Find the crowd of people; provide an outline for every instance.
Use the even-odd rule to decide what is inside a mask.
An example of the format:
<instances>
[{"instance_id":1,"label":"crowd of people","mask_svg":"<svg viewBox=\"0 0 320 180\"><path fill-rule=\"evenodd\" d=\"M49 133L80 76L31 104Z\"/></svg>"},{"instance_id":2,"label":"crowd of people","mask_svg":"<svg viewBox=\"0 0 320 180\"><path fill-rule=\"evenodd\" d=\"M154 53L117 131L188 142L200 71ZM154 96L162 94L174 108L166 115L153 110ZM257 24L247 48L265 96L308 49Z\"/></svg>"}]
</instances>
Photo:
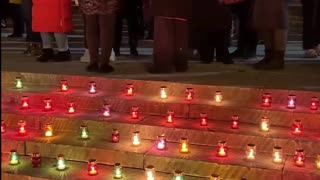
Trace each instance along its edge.
<instances>
[{"instance_id":1,"label":"crowd of people","mask_svg":"<svg viewBox=\"0 0 320 180\"><path fill-rule=\"evenodd\" d=\"M72 3L78 6L84 20L84 30L85 40L84 45L88 54L89 60L82 60L88 62L87 71L108 73L115 70L110 64L110 56L112 52L119 57L122 37L122 21L126 20L128 28L130 56L138 56L138 42L140 38L153 39L154 33L154 27L161 27L162 22L164 26L166 21L154 21L156 17L152 16L152 0L29 0L1 0L1 26L6 27L6 17L11 17L13 21L13 33L7 37L12 38L20 38L26 32L27 47L24 54L37 57L37 61L43 62L54 61L71 61L71 55L68 43L67 33L72 32ZM288 19L288 7L291 0L202 0L192 4L193 12L190 18L180 19L175 19L175 22L188 22L188 34L183 34L183 31L176 33L180 36L188 36L189 48L197 49L202 63L211 63L214 59L225 64L232 64L236 58L248 59L256 56L256 50L259 40L263 41L265 48L265 57L253 66L258 69L283 69L289 24ZM307 58L315 58L320 56L320 0L301 0L303 20L303 41L302 45ZM238 23L237 30L237 49L231 53L229 51L232 22L235 18ZM55 39L58 52L54 52L52 44ZM182 71L187 71L186 64ZM181 11L185 7L181 3ZM99 49L102 51L100 56Z\"/></svg>"}]
</instances>

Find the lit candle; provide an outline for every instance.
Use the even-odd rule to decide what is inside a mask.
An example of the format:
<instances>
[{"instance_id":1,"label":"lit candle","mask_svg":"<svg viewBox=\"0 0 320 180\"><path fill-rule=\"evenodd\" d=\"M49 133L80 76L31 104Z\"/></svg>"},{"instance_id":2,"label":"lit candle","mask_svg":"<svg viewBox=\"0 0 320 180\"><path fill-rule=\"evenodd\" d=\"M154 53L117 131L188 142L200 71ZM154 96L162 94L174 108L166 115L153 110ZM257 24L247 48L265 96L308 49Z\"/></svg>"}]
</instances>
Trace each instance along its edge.
<instances>
[{"instance_id":1,"label":"lit candle","mask_svg":"<svg viewBox=\"0 0 320 180\"><path fill-rule=\"evenodd\" d=\"M210 176L210 180L221 180L220 176L217 174L213 174Z\"/></svg>"},{"instance_id":2,"label":"lit candle","mask_svg":"<svg viewBox=\"0 0 320 180\"><path fill-rule=\"evenodd\" d=\"M21 136L26 135L26 121L20 120L18 123L18 135Z\"/></svg>"},{"instance_id":3,"label":"lit candle","mask_svg":"<svg viewBox=\"0 0 320 180\"><path fill-rule=\"evenodd\" d=\"M32 153L31 157L32 167L40 167L41 165L41 157L39 152L36 152Z\"/></svg>"},{"instance_id":4,"label":"lit candle","mask_svg":"<svg viewBox=\"0 0 320 180\"><path fill-rule=\"evenodd\" d=\"M57 170L61 171L66 169L66 166L64 156L63 154L59 154L57 157L57 165L56 163Z\"/></svg>"},{"instance_id":5,"label":"lit candle","mask_svg":"<svg viewBox=\"0 0 320 180\"><path fill-rule=\"evenodd\" d=\"M262 106L265 107L270 107L271 105L272 100L271 95L270 93L264 93L262 97Z\"/></svg>"},{"instance_id":6,"label":"lit candle","mask_svg":"<svg viewBox=\"0 0 320 180\"><path fill-rule=\"evenodd\" d=\"M296 96L294 95L289 95L288 98L288 103L287 108L291 109L295 109L296 107Z\"/></svg>"},{"instance_id":7,"label":"lit candle","mask_svg":"<svg viewBox=\"0 0 320 180\"><path fill-rule=\"evenodd\" d=\"M191 101L193 99L194 95L194 93L193 88L187 88L185 94L185 98L187 101Z\"/></svg>"},{"instance_id":8,"label":"lit candle","mask_svg":"<svg viewBox=\"0 0 320 180\"><path fill-rule=\"evenodd\" d=\"M234 129L238 129L239 127L239 117L237 115L233 115L231 121L231 128Z\"/></svg>"},{"instance_id":9,"label":"lit candle","mask_svg":"<svg viewBox=\"0 0 320 180\"><path fill-rule=\"evenodd\" d=\"M4 121L2 119L1 124L1 133L5 133L6 131L6 125Z\"/></svg>"},{"instance_id":10,"label":"lit candle","mask_svg":"<svg viewBox=\"0 0 320 180\"><path fill-rule=\"evenodd\" d=\"M108 117L112 116L111 115L110 105L106 103L103 105L103 116Z\"/></svg>"},{"instance_id":11,"label":"lit candle","mask_svg":"<svg viewBox=\"0 0 320 180\"><path fill-rule=\"evenodd\" d=\"M160 98L162 99L166 99L167 98L167 94L166 90L167 92L167 87L165 86L161 86L160 91Z\"/></svg>"},{"instance_id":12,"label":"lit candle","mask_svg":"<svg viewBox=\"0 0 320 180\"><path fill-rule=\"evenodd\" d=\"M17 89L22 89L23 88L23 84L21 78L22 77L16 77L15 85Z\"/></svg>"},{"instance_id":13,"label":"lit candle","mask_svg":"<svg viewBox=\"0 0 320 180\"><path fill-rule=\"evenodd\" d=\"M180 170L175 170L174 174L174 178L172 179L177 180L184 180L184 176L182 171Z\"/></svg>"},{"instance_id":14,"label":"lit candle","mask_svg":"<svg viewBox=\"0 0 320 180\"><path fill-rule=\"evenodd\" d=\"M313 97L311 98L310 109L313 110L317 110L319 106L319 99L317 97Z\"/></svg>"},{"instance_id":15,"label":"lit candle","mask_svg":"<svg viewBox=\"0 0 320 180\"><path fill-rule=\"evenodd\" d=\"M317 169L320 169L320 154L318 154L317 157L316 161L315 161Z\"/></svg>"},{"instance_id":16,"label":"lit candle","mask_svg":"<svg viewBox=\"0 0 320 180\"><path fill-rule=\"evenodd\" d=\"M131 118L134 119L139 119L139 108L137 106L133 106L131 110Z\"/></svg>"},{"instance_id":17,"label":"lit candle","mask_svg":"<svg viewBox=\"0 0 320 180\"><path fill-rule=\"evenodd\" d=\"M114 143L118 143L120 138L120 135L118 130L117 129L113 129L112 132L112 142Z\"/></svg>"},{"instance_id":18,"label":"lit candle","mask_svg":"<svg viewBox=\"0 0 320 180\"><path fill-rule=\"evenodd\" d=\"M52 123L46 123L45 126L45 136L47 137L51 137L53 134L53 130Z\"/></svg>"},{"instance_id":19,"label":"lit candle","mask_svg":"<svg viewBox=\"0 0 320 180\"><path fill-rule=\"evenodd\" d=\"M23 96L21 99L21 109L28 109L29 107L29 97L27 96Z\"/></svg>"},{"instance_id":20,"label":"lit candle","mask_svg":"<svg viewBox=\"0 0 320 180\"><path fill-rule=\"evenodd\" d=\"M215 102L218 103L222 102L222 97L223 99L221 91L216 91L215 96Z\"/></svg>"},{"instance_id":21,"label":"lit candle","mask_svg":"<svg viewBox=\"0 0 320 180\"><path fill-rule=\"evenodd\" d=\"M217 152L217 156L222 157L226 157L227 155L228 149L227 145L225 141L219 141L218 143Z\"/></svg>"},{"instance_id":22,"label":"lit candle","mask_svg":"<svg viewBox=\"0 0 320 180\"><path fill-rule=\"evenodd\" d=\"M68 84L67 80L61 80L60 83L60 88L61 92L67 92L68 90Z\"/></svg>"},{"instance_id":23,"label":"lit candle","mask_svg":"<svg viewBox=\"0 0 320 180\"><path fill-rule=\"evenodd\" d=\"M295 165L298 167L303 167L305 162L305 155L304 150L300 149L301 150L296 150L294 158Z\"/></svg>"},{"instance_id":24,"label":"lit candle","mask_svg":"<svg viewBox=\"0 0 320 180\"><path fill-rule=\"evenodd\" d=\"M91 176L93 176L98 174L98 166L96 160L97 159L90 159L88 162L88 174Z\"/></svg>"},{"instance_id":25,"label":"lit candle","mask_svg":"<svg viewBox=\"0 0 320 180\"><path fill-rule=\"evenodd\" d=\"M45 98L44 101L44 111L52 111L52 100L49 98Z\"/></svg>"},{"instance_id":26,"label":"lit candle","mask_svg":"<svg viewBox=\"0 0 320 180\"><path fill-rule=\"evenodd\" d=\"M155 180L155 170L154 166L150 165L148 165L145 170L145 172L146 180Z\"/></svg>"},{"instance_id":27,"label":"lit candle","mask_svg":"<svg viewBox=\"0 0 320 180\"><path fill-rule=\"evenodd\" d=\"M269 118L267 117L263 117L261 120L260 126L260 130L264 132L268 132L269 130Z\"/></svg>"},{"instance_id":28,"label":"lit candle","mask_svg":"<svg viewBox=\"0 0 320 180\"><path fill-rule=\"evenodd\" d=\"M132 144L135 146L139 146L140 144L140 134L139 136L140 132L138 131L134 131L136 132L133 132L132 140Z\"/></svg>"},{"instance_id":29,"label":"lit candle","mask_svg":"<svg viewBox=\"0 0 320 180\"><path fill-rule=\"evenodd\" d=\"M168 110L167 113L167 123L173 123L174 121L174 111L172 110Z\"/></svg>"},{"instance_id":30,"label":"lit candle","mask_svg":"<svg viewBox=\"0 0 320 180\"><path fill-rule=\"evenodd\" d=\"M180 153L189 153L189 143L188 138L182 137L180 140Z\"/></svg>"},{"instance_id":31,"label":"lit candle","mask_svg":"<svg viewBox=\"0 0 320 180\"><path fill-rule=\"evenodd\" d=\"M281 147L277 146L276 145L273 149L273 162L277 163L281 163L283 160L283 151Z\"/></svg>"},{"instance_id":32,"label":"lit candle","mask_svg":"<svg viewBox=\"0 0 320 180\"><path fill-rule=\"evenodd\" d=\"M114 179L121 179L122 178L122 174L123 174L122 168L120 164L121 163L115 163L113 173Z\"/></svg>"},{"instance_id":33,"label":"lit candle","mask_svg":"<svg viewBox=\"0 0 320 180\"><path fill-rule=\"evenodd\" d=\"M166 138L164 134L163 134L157 137L157 149L160 150L164 150L166 147Z\"/></svg>"},{"instance_id":34,"label":"lit candle","mask_svg":"<svg viewBox=\"0 0 320 180\"><path fill-rule=\"evenodd\" d=\"M96 92L96 83L93 81L92 80L89 84L89 94L95 94Z\"/></svg>"},{"instance_id":35,"label":"lit candle","mask_svg":"<svg viewBox=\"0 0 320 180\"><path fill-rule=\"evenodd\" d=\"M126 95L128 96L132 96L134 92L134 88L132 84L127 84L126 87Z\"/></svg>"},{"instance_id":36,"label":"lit candle","mask_svg":"<svg viewBox=\"0 0 320 180\"><path fill-rule=\"evenodd\" d=\"M89 136L89 132L87 126L83 125L81 125L80 128L80 135L81 139L87 139Z\"/></svg>"},{"instance_id":37,"label":"lit candle","mask_svg":"<svg viewBox=\"0 0 320 180\"><path fill-rule=\"evenodd\" d=\"M293 129L293 134L294 134L298 135L302 133L303 127L302 121L300 120L295 120L292 125Z\"/></svg>"},{"instance_id":38,"label":"lit candle","mask_svg":"<svg viewBox=\"0 0 320 180\"><path fill-rule=\"evenodd\" d=\"M19 156L16 150L11 150L10 153L9 160L9 164L12 165L16 165L20 163L19 160Z\"/></svg>"},{"instance_id":39,"label":"lit candle","mask_svg":"<svg viewBox=\"0 0 320 180\"><path fill-rule=\"evenodd\" d=\"M74 114L75 112L75 103L73 102L69 102L68 105L68 113L70 114Z\"/></svg>"},{"instance_id":40,"label":"lit candle","mask_svg":"<svg viewBox=\"0 0 320 180\"><path fill-rule=\"evenodd\" d=\"M207 126L208 125L207 123L208 117L207 119L207 114L205 113L201 113L200 116L200 126Z\"/></svg>"},{"instance_id":41,"label":"lit candle","mask_svg":"<svg viewBox=\"0 0 320 180\"><path fill-rule=\"evenodd\" d=\"M255 144L248 144L247 147L246 152L246 156L247 160L254 160L256 155L256 148Z\"/></svg>"}]
</instances>

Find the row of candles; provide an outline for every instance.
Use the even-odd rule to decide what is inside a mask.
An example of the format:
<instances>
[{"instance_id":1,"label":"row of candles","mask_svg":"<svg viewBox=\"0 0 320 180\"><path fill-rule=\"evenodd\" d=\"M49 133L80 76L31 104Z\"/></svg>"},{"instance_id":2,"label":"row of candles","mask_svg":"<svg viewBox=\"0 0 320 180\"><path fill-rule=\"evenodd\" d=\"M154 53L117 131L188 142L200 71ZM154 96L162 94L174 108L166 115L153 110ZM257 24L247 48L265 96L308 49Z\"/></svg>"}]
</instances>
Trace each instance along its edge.
<instances>
[{"instance_id":1,"label":"row of candles","mask_svg":"<svg viewBox=\"0 0 320 180\"><path fill-rule=\"evenodd\" d=\"M219 141L217 146L216 155L219 157L227 157L229 150L226 141ZM305 160L305 155L303 150L296 150L294 160L296 166L304 166ZM167 142L166 138L164 134L157 136L156 147L159 150L167 150ZM190 146L188 138L182 137L180 140L180 147L179 153L190 153ZM250 160L254 160L256 156L256 146L253 144L248 144L246 150L246 159ZM283 153L281 147L274 147L273 152L273 161L280 164L283 160ZM141 144L140 131L136 131L132 133L132 146L140 146ZM27 131L25 125L26 127L26 122L21 120L18 124L18 135L22 136L26 135ZM87 126L83 125L80 128L80 138L85 140L89 138L89 131ZM114 143L119 143L120 139L120 135L118 129L113 129L111 137L111 141ZM45 137L49 137L53 136L53 132L52 123L47 123L45 126ZM4 123L2 120L2 133L6 133ZM318 156L317 165L320 170L320 156Z\"/></svg>"},{"instance_id":2,"label":"row of candles","mask_svg":"<svg viewBox=\"0 0 320 180\"><path fill-rule=\"evenodd\" d=\"M264 107L271 107L272 101L272 97L270 93L264 93L262 96L261 106ZM287 108L291 109L295 109L296 107L296 103L297 97L294 95L289 95L287 99ZM194 100L194 96L195 94L193 88L186 88L185 95L185 100L190 101ZM319 99L316 97L312 97L310 101L310 109L313 110L317 110L319 107ZM129 96L133 96L134 94L134 88L133 84L127 84L125 88L125 95ZM92 81L92 82L89 83L88 93L91 94L96 94L97 92L97 88L96 83ZM66 80L61 80L60 85L60 91L63 92L68 92L69 88L68 83ZM166 99L168 98L167 91L167 87L165 86L161 86L160 89L160 98L162 99ZM223 98L221 91L216 91L214 98L215 102L217 103L221 103ZM23 88L22 81L20 77L16 77L16 88L19 89Z\"/></svg>"}]
</instances>

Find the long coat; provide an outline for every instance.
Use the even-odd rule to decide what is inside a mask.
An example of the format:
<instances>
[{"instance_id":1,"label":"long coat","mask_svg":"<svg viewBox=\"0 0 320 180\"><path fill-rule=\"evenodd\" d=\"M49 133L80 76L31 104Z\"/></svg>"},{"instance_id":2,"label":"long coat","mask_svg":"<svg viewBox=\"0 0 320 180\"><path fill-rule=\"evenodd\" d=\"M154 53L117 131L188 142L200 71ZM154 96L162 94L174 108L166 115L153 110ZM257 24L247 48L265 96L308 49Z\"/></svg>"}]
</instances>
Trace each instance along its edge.
<instances>
[{"instance_id":1,"label":"long coat","mask_svg":"<svg viewBox=\"0 0 320 180\"><path fill-rule=\"evenodd\" d=\"M84 14L89 15L102 15L113 14L117 12L119 8L120 5L119 0L79 0L79 4L80 8Z\"/></svg>"},{"instance_id":2,"label":"long coat","mask_svg":"<svg viewBox=\"0 0 320 180\"><path fill-rule=\"evenodd\" d=\"M283 29L287 29L288 27L288 8L289 0L255 0L253 14L253 27L259 30L268 31L268 30Z\"/></svg>"},{"instance_id":3,"label":"long coat","mask_svg":"<svg viewBox=\"0 0 320 180\"><path fill-rule=\"evenodd\" d=\"M72 31L72 19L71 4L71 0L33 0L32 19L32 28L34 32L53 32L64 33Z\"/></svg>"}]
</instances>

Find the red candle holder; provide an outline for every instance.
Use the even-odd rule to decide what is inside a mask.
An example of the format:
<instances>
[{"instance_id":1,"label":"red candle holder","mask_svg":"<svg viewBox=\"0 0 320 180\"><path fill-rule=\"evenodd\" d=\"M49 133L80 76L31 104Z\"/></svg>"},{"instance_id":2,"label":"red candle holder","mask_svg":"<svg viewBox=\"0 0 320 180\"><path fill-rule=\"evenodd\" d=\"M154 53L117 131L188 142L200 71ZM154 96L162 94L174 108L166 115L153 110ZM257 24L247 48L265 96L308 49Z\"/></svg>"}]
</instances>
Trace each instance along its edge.
<instances>
[{"instance_id":1,"label":"red candle holder","mask_svg":"<svg viewBox=\"0 0 320 180\"><path fill-rule=\"evenodd\" d=\"M94 176L98 174L98 165L96 159L90 159L88 163L88 173L90 176Z\"/></svg>"},{"instance_id":2,"label":"red candle holder","mask_svg":"<svg viewBox=\"0 0 320 180\"><path fill-rule=\"evenodd\" d=\"M111 115L110 105L108 104L104 104L103 107L103 116L108 117L112 116Z\"/></svg>"},{"instance_id":3,"label":"red candle holder","mask_svg":"<svg viewBox=\"0 0 320 180\"><path fill-rule=\"evenodd\" d=\"M270 107L272 102L271 94L269 93L264 93L262 97L262 106L265 107Z\"/></svg>"},{"instance_id":4,"label":"red candle holder","mask_svg":"<svg viewBox=\"0 0 320 180\"><path fill-rule=\"evenodd\" d=\"M75 103L73 102L69 102L68 105L68 114L74 114L75 112Z\"/></svg>"},{"instance_id":5,"label":"red candle holder","mask_svg":"<svg viewBox=\"0 0 320 180\"><path fill-rule=\"evenodd\" d=\"M126 87L126 95L129 96L133 96L134 92L134 86L131 84L127 84Z\"/></svg>"},{"instance_id":6,"label":"red candle holder","mask_svg":"<svg viewBox=\"0 0 320 180\"><path fill-rule=\"evenodd\" d=\"M19 136L23 136L26 135L27 132L26 127L26 121L20 120L18 123L18 134Z\"/></svg>"},{"instance_id":7,"label":"red candle holder","mask_svg":"<svg viewBox=\"0 0 320 180\"><path fill-rule=\"evenodd\" d=\"M134 119L139 119L139 108L137 106L133 106L131 110L131 118Z\"/></svg>"},{"instance_id":8,"label":"red candle holder","mask_svg":"<svg viewBox=\"0 0 320 180\"><path fill-rule=\"evenodd\" d=\"M68 84L67 80L61 80L60 83L60 88L61 92L67 92L68 90Z\"/></svg>"},{"instance_id":9,"label":"red candle holder","mask_svg":"<svg viewBox=\"0 0 320 180\"><path fill-rule=\"evenodd\" d=\"M208 124L207 125L208 118L206 113L201 113L200 116L200 126L207 126Z\"/></svg>"},{"instance_id":10,"label":"red candle holder","mask_svg":"<svg viewBox=\"0 0 320 180\"><path fill-rule=\"evenodd\" d=\"M313 110L318 110L319 104L319 99L317 97L313 97L311 98L310 109Z\"/></svg>"},{"instance_id":11,"label":"red candle holder","mask_svg":"<svg viewBox=\"0 0 320 180\"><path fill-rule=\"evenodd\" d=\"M52 111L53 110L52 105L52 100L50 98L46 98L45 100L44 98L44 111Z\"/></svg>"},{"instance_id":12,"label":"red candle holder","mask_svg":"<svg viewBox=\"0 0 320 180\"><path fill-rule=\"evenodd\" d=\"M114 143L118 143L120 139L120 135L118 130L117 129L113 129L112 132L112 142Z\"/></svg>"},{"instance_id":13,"label":"red candle holder","mask_svg":"<svg viewBox=\"0 0 320 180\"><path fill-rule=\"evenodd\" d=\"M239 129L239 117L237 115L233 115L235 116L232 116L231 123L231 129Z\"/></svg>"},{"instance_id":14,"label":"red candle holder","mask_svg":"<svg viewBox=\"0 0 320 180\"><path fill-rule=\"evenodd\" d=\"M168 110L167 113L167 123L173 123L175 118L174 117L174 111L172 110Z\"/></svg>"},{"instance_id":15,"label":"red candle holder","mask_svg":"<svg viewBox=\"0 0 320 180\"><path fill-rule=\"evenodd\" d=\"M288 97L288 101L287 108L291 109L295 109L296 107L296 96L294 95L289 95Z\"/></svg>"},{"instance_id":16,"label":"red candle holder","mask_svg":"<svg viewBox=\"0 0 320 180\"><path fill-rule=\"evenodd\" d=\"M93 81L92 80L89 84L89 94L95 94L96 92L96 83Z\"/></svg>"},{"instance_id":17,"label":"red candle holder","mask_svg":"<svg viewBox=\"0 0 320 180\"><path fill-rule=\"evenodd\" d=\"M303 127L302 121L300 120L295 120L292 125L293 129L293 134L294 134L298 135L302 133Z\"/></svg>"},{"instance_id":18,"label":"red candle holder","mask_svg":"<svg viewBox=\"0 0 320 180\"><path fill-rule=\"evenodd\" d=\"M27 96L23 96L21 99L21 109L28 109L29 107L29 97Z\"/></svg>"},{"instance_id":19,"label":"red candle holder","mask_svg":"<svg viewBox=\"0 0 320 180\"><path fill-rule=\"evenodd\" d=\"M32 167L36 168L34 167L40 167L41 165L41 157L39 152L35 152L33 153L32 153L31 157Z\"/></svg>"},{"instance_id":20,"label":"red candle holder","mask_svg":"<svg viewBox=\"0 0 320 180\"><path fill-rule=\"evenodd\" d=\"M1 124L1 133L5 133L6 131L6 125L4 121L2 119Z\"/></svg>"},{"instance_id":21,"label":"red candle holder","mask_svg":"<svg viewBox=\"0 0 320 180\"><path fill-rule=\"evenodd\" d=\"M217 152L217 156L220 157L227 157L228 149L227 143L224 141L219 141L218 143Z\"/></svg>"},{"instance_id":22,"label":"red candle holder","mask_svg":"<svg viewBox=\"0 0 320 180\"><path fill-rule=\"evenodd\" d=\"M301 150L296 150L295 153L294 160L294 164L298 167L303 167L305 164L305 154L304 150L300 149Z\"/></svg>"},{"instance_id":23,"label":"red candle holder","mask_svg":"<svg viewBox=\"0 0 320 180\"><path fill-rule=\"evenodd\" d=\"M187 88L185 92L185 100L190 101L194 98L194 93L193 88Z\"/></svg>"},{"instance_id":24,"label":"red candle holder","mask_svg":"<svg viewBox=\"0 0 320 180\"><path fill-rule=\"evenodd\" d=\"M157 148L158 150L162 150L166 149L166 138L164 134L163 134L157 137Z\"/></svg>"}]
</instances>

